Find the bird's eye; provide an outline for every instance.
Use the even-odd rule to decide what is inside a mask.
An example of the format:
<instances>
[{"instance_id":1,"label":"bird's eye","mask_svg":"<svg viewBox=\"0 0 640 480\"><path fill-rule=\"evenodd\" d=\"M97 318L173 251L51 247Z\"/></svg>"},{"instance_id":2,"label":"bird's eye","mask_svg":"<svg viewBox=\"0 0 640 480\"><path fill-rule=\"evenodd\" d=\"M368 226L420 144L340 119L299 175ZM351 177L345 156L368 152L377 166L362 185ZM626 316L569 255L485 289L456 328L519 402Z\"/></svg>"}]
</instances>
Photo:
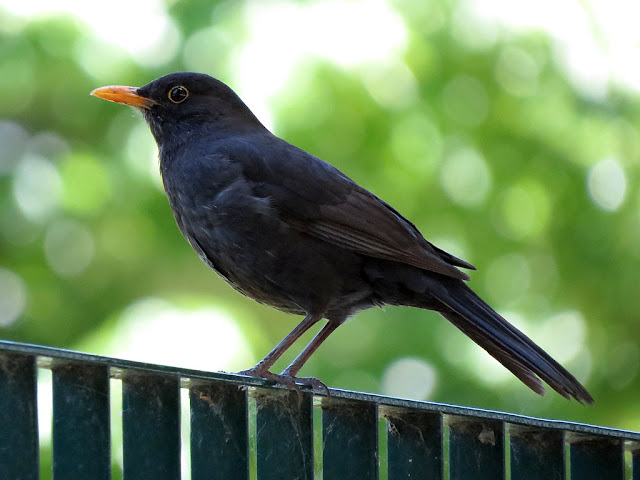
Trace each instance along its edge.
<instances>
[{"instance_id":1,"label":"bird's eye","mask_svg":"<svg viewBox=\"0 0 640 480\"><path fill-rule=\"evenodd\" d=\"M175 86L169 91L168 98L174 103L178 104L184 101L188 97L189 93L187 89L183 86Z\"/></svg>"}]
</instances>

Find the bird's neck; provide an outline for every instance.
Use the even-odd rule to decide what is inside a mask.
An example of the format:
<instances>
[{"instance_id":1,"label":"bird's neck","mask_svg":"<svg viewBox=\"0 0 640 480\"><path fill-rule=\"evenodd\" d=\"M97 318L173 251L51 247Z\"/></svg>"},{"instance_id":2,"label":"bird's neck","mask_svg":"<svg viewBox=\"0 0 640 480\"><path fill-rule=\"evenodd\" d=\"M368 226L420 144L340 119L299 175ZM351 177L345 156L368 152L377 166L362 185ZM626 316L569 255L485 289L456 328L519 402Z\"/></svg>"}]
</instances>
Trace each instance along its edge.
<instances>
[{"instance_id":1,"label":"bird's neck","mask_svg":"<svg viewBox=\"0 0 640 480\"><path fill-rule=\"evenodd\" d=\"M183 144L204 138L209 139L213 142L233 136L254 133L264 133L269 132L248 109L247 113L252 117L242 120L236 117L223 115L218 117L211 117L204 121L196 117L181 121L178 125L174 122L165 122L162 117L152 116L145 117L160 150L170 152L177 151Z\"/></svg>"}]
</instances>

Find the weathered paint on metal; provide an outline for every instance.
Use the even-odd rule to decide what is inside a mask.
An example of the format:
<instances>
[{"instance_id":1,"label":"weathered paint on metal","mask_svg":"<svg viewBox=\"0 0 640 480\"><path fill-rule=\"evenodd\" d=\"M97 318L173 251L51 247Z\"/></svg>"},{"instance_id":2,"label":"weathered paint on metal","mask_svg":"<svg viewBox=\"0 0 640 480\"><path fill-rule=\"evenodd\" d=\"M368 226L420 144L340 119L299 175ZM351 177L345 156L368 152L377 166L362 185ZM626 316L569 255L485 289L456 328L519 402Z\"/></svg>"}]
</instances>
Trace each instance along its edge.
<instances>
[{"instance_id":1,"label":"weathered paint on metal","mask_svg":"<svg viewBox=\"0 0 640 480\"><path fill-rule=\"evenodd\" d=\"M415 411L393 410L386 414L387 422L387 442L388 480L423 479L441 479L443 475L443 416L437 413Z\"/></svg>"},{"instance_id":2,"label":"weathered paint on metal","mask_svg":"<svg viewBox=\"0 0 640 480\"><path fill-rule=\"evenodd\" d=\"M624 480L625 476L624 471L624 455L623 442L619 439L613 439L598 437L577 435L570 439L569 457L571 477L572 480Z\"/></svg>"},{"instance_id":3,"label":"weathered paint on metal","mask_svg":"<svg viewBox=\"0 0 640 480\"><path fill-rule=\"evenodd\" d=\"M103 365L54 364L52 371L53 403L53 423L52 427L53 445L53 475L55 479L76 480L109 480L111 472L111 456L109 372L107 367Z\"/></svg>"},{"instance_id":4,"label":"weathered paint on metal","mask_svg":"<svg viewBox=\"0 0 640 480\"><path fill-rule=\"evenodd\" d=\"M308 393L300 393L293 391L268 392L260 389L255 392L256 412L257 480L313 480L314 474L312 395Z\"/></svg>"},{"instance_id":5,"label":"weathered paint on metal","mask_svg":"<svg viewBox=\"0 0 640 480\"><path fill-rule=\"evenodd\" d=\"M482 419L458 418L448 418L449 430L449 444L450 480L500 480L505 478L505 466L504 423Z\"/></svg>"},{"instance_id":6,"label":"weathered paint on metal","mask_svg":"<svg viewBox=\"0 0 640 480\"><path fill-rule=\"evenodd\" d=\"M509 431L511 480L562 480L566 477L564 432L555 430L535 429L511 425Z\"/></svg>"},{"instance_id":7,"label":"weathered paint on metal","mask_svg":"<svg viewBox=\"0 0 640 480\"><path fill-rule=\"evenodd\" d=\"M323 412L322 419L323 445L323 480L378 480L378 419L376 406L370 403L349 401L334 399L325 399L322 403Z\"/></svg>"},{"instance_id":8,"label":"weathered paint on metal","mask_svg":"<svg viewBox=\"0 0 640 480\"><path fill-rule=\"evenodd\" d=\"M249 480L248 406L247 388L221 383L196 385L190 388L190 426L191 480L208 480L215 478L234 480Z\"/></svg>"},{"instance_id":9,"label":"weathered paint on metal","mask_svg":"<svg viewBox=\"0 0 640 480\"><path fill-rule=\"evenodd\" d=\"M143 375L126 375L123 381L123 409L122 413L123 429L123 480L175 480L180 478L180 451L181 447L180 424L180 402L178 378L173 376Z\"/></svg>"},{"instance_id":10,"label":"weathered paint on metal","mask_svg":"<svg viewBox=\"0 0 640 480\"><path fill-rule=\"evenodd\" d=\"M39 461L38 428L36 394L36 364L35 357L28 353L24 355L19 353L0 351L0 479L39 480Z\"/></svg>"}]
</instances>

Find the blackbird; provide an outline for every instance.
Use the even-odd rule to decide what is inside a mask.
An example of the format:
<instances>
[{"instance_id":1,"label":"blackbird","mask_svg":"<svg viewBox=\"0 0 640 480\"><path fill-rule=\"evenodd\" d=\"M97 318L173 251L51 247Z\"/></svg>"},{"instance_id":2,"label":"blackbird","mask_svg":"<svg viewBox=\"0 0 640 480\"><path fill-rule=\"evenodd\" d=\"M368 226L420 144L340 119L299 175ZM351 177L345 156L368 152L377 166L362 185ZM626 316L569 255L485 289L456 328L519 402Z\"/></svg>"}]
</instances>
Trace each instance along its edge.
<instances>
[{"instance_id":1,"label":"blackbird","mask_svg":"<svg viewBox=\"0 0 640 480\"><path fill-rule=\"evenodd\" d=\"M535 392L544 396L543 380L563 397L592 405L592 397L577 379L519 330L505 320L467 286L468 275L456 267L475 269L472 265L436 247L422 236L417 227L390 206L328 163L271 134L228 86L213 77L199 73L179 72L163 76L141 87L107 86L94 90L91 95L139 108L158 145L162 180L178 227L202 260L238 291L254 300L285 312L305 316L301 323L253 368L239 373L264 378L295 388L297 384L326 389L320 380L295 376L320 344L349 317L364 309L389 305L409 306L436 311L477 343ZM273 364L302 335L322 318L328 321L286 369L279 374L269 372Z\"/></svg>"}]
</instances>

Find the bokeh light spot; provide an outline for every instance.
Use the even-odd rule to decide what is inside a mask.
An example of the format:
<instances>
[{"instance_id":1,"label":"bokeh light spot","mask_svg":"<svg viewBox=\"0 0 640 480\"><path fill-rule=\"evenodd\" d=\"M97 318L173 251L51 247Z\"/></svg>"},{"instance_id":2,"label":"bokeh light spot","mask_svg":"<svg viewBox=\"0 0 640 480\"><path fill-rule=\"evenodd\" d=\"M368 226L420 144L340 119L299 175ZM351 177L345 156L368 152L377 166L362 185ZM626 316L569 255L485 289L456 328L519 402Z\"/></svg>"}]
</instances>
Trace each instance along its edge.
<instances>
[{"instance_id":1,"label":"bokeh light spot","mask_svg":"<svg viewBox=\"0 0 640 480\"><path fill-rule=\"evenodd\" d=\"M7 327L16 321L22 313L26 305L27 293L27 289L22 279L17 275L9 270L0 268L0 327Z\"/></svg>"},{"instance_id":2,"label":"bokeh light spot","mask_svg":"<svg viewBox=\"0 0 640 480\"><path fill-rule=\"evenodd\" d=\"M378 62L374 65L363 69L363 78L364 84L370 94L375 101L384 108L395 109L399 109L409 106L415 102L418 94L418 87L417 82L412 72L404 64L397 62Z\"/></svg>"},{"instance_id":3,"label":"bokeh light spot","mask_svg":"<svg viewBox=\"0 0 640 480\"><path fill-rule=\"evenodd\" d=\"M44 248L47 261L51 268L59 275L64 277L73 276L78 274L85 270L93 258L95 249L92 235L84 226L77 222L72 220L61 220L52 224L47 230L44 242Z\"/></svg>"},{"instance_id":4,"label":"bokeh light spot","mask_svg":"<svg viewBox=\"0 0 640 480\"><path fill-rule=\"evenodd\" d=\"M384 394L408 399L425 400L431 396L436 387L437 375L436 370L427 362L418 358L407 357L394 360L385 370L383 374L382 387Z\"/></svg>"},{"instance_id":5,"label":"bokeh light spot","mask_svg":"<svg viewBox=\"0 0 640 480\"><path fill-rule=\"evenodd\" d=\"M56 133L51 131L43 131L32 136L29 140L27 144L26 152L30 154L38 155L46 158L57 159L70 153L70 147L66 140Z\"/></svg>"},{"instance_id":6,"label":"bokeh light spot","mask_svg":"<svg viewBox=\"0 0 640 480\"><path fill-rule=\"evenodd\" d=\"M491 179L489 170L485 160L478 152L470 148L465 147L455 151L447 156L442 166L441 175L441 182L444 190L451 200L459 205L466 207L473 207L478 206L483 203L490 189Z\"/></svg>"},{"instance_id":7,"label":"bokeh light spot","mask_svg":"<svg viewBox=\"0 0 640 480\"><path fill-rule=\"evenodd\" d=\"M24 153L28 135L25 129L17 123L8 121L0 121L0 176L11 173Z\"/></svg>"},{"instance_id":8,"label":"bokeh light spot","mask_svg":"<svg viewBox=\"0 0 640 480\"><path fill-rule=\"evenodd\" d=\"M61 178L55 166L45 158L37 155L26 155L20 162L15 170L13 186L13 193L18 206L24 215L32 221L42 221L58 210L62 189L62 183Z\"/></svg>"},{"instance_id":9,"label":"bokeh light spot","mask_svg":"<svg viewBox=\"0 0 640 480\"><path fill-rule=\"evenodd\" d=\"M576 357L584 349L585 345L587 330L587 324L582 314L578 311L574 310L559 313L547 319L535 336L539 344L561 364L568 362Z\"/></svg>"},{"instance_id":10,"label":"bokeh light spot","mask_svg":"<svg viewBox=\"0 0 640 480\"><path fill-rule=\"evenodd\" d=\"M182 57L187 70L205 72L215 75L219 72L226 70L224 66L228 58L225 52L231 51L233 44L233 40L230 35L218 28L214 27L210 27L198 31L192 34L187 40L182 50Z\"/></svg>"},{"instance_id":11,"label":"bokeh light spot","mask_svg":"<svg viewBox=\"0 0 640 480\"><path fill-rule=\"evenodd\" d=\"M498 59L495 72L496 78L502 87L509 93L516 96L526 96L534 94L537 91L540 68L532 56L522 49L512 46L508 46L502 51Z\"/></svg>"},{"instance_id":12,"label":"bokeh light spot","mask_svg":"<svg viewBox=\"0 0 640 480\"><path fill-rule=\"evenodd\" d=\"M610 211L616 211L622 204L625 197L627 183L625 173L619 164L614 159L608 158L601 161L591 168L589 172L587 181L589 194L596 205L605 210Z\"/></svg>"}]
</instances>

